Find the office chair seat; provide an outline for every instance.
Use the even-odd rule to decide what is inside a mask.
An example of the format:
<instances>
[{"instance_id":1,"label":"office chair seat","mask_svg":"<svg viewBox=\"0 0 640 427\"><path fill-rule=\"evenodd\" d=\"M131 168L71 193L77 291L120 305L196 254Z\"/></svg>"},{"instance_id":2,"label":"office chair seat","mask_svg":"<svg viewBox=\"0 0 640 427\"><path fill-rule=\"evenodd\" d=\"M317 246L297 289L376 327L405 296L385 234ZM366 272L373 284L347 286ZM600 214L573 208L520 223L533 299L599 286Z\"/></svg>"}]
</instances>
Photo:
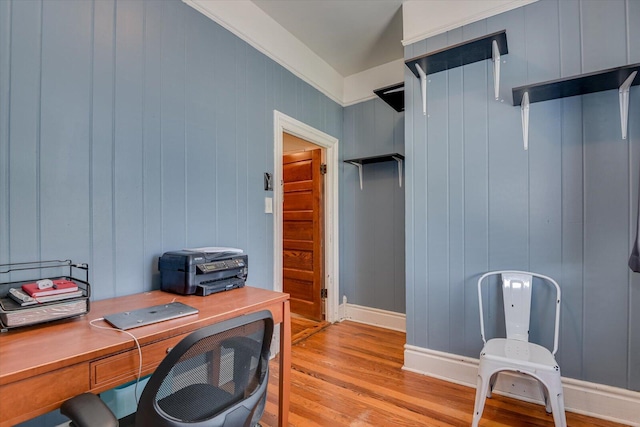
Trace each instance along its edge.
<instances>
[{"instance_id":1,"label":"office chair seat","mask_svg":"<svg viewBox=\"0 0 640 427\"><path fill-rule=\"evenodd\" d=\"M166 413L185 422L191 422L198 421L209 418L231 405L240 400L229 393L217 387L207 384L192 384L164 398L158 400L158 406Z\"/></svg>"}]
</instances>

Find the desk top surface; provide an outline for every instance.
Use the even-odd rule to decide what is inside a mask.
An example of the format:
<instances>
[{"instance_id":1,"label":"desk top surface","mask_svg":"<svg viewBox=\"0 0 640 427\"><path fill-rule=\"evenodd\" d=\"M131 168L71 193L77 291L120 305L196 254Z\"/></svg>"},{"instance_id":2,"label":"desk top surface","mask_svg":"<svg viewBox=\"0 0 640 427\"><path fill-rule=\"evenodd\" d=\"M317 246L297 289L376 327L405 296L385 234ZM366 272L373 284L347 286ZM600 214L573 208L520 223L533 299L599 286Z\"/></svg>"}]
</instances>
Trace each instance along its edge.
<instances>
[{"instance_id":1,"label":"desk top surface","mask_svg":"<svg viewBox=\"0 0 640 427\"><path fill-rule=\"evenodd\" d=\"M0 385L63 367L119 352L135 348L135 344L129 335L115 330L103 330L91 326L89 322L103 317L108 314L178 301L199 309L198 314L162 322L129 330L139 341L143 345L192 331L204 326L248 313L254 312L281 304L289 298L288 294L245 286L245 287L215 294L204 297L191 295L185 296L158 291L154 291L91 302L90 313L81 317L57 321L52 323L16 329L0 334ZM100 320L93 323L102 326L109 326L105 321Z\"/></svg>"}]
</instances>

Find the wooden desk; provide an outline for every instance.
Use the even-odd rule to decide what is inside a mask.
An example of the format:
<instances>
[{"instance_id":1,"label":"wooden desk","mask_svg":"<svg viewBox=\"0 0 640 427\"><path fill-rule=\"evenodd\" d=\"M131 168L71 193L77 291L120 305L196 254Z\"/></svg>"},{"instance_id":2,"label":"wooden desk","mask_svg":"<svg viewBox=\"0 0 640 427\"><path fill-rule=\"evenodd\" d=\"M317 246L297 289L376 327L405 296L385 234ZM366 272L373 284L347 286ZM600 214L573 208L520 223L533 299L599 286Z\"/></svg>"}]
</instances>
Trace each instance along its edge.
<instances>
[{"instance_id":1,"label":"wooden desk","mask_svg":"<svg viewBox=\"0 0 640 427\"><path fill-rule=\"evenodd\" d=\"M279 426L288 426L291 335L289 295L257 288L245 287L204 297L178 295L157 291L98 301L91 304L90 313L82 317L31 327L14 329L0 335L0 427L7 427L56 409L67 399L84 392L99 393L136 379L138 369L138 352L134 342L128 335L112 330L103 330L90 326L89 322L108 314L166 303L176 300L199 309L198 314L129 330L139 340L143 355L142 376L152 373L171 347L194 330L234 317L267 309L272 312L275 324L280 323ZM97 325L108 325L103 321L97 321Z\"/></svg>"}]
</instances>

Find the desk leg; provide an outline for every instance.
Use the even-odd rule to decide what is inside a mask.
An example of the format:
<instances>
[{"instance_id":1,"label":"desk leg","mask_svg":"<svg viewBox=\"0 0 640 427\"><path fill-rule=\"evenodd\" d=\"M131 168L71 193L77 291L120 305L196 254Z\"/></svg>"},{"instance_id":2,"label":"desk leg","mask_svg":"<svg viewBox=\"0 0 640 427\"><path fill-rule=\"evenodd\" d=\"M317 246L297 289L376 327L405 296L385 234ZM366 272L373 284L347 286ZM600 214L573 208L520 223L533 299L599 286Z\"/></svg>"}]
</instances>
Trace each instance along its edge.
<instances>
[{"instance_id":1,"label":"desk leg","mask_svg":"<svg viewBox=\"0 0 640 427\"><path fill-rule=\"evenodd\" d=\"M289 402L290 394L290 381L291 359L291 331L290 308L290 303L288 299L284 304L283 320L281 325L280 348L280 365L279 388L279 411L278 418L280 427L288 427Z\"/></svg>"}]
</instances>

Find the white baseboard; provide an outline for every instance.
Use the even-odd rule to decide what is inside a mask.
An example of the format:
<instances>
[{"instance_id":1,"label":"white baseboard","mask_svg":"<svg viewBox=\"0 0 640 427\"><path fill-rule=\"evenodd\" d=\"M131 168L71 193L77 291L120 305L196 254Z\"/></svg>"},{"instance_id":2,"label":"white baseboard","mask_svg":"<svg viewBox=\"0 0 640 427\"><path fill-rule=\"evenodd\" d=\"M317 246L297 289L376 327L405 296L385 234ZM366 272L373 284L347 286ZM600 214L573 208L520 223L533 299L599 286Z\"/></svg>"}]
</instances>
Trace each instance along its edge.
<instances>
[{"instance_id":1,"label":"white baseboard","mask_svg":"<svg viewBox=\"0 0 640 427\"><path fill-rule=\"evenodd\" d=\"M349 320L370 325L382 327L393 330L404 332L406 332L406 314L394 312L379 309L361 306L344 302L340 307L341 320Z\"/></svg>"},{"instance_id":2,"label":"white baseboard","mask_svg":"<svg viewBox=\"0 0 640 427\"><path fill-rule=\"evenodd\" d=\"M567 411L573 412L633 426L640 427L640 393L624 389L562 377L565 407ZM405 345L405 361L403 369L452 382L474 388L476 387L479 360L462 356L427 349L409 345ZM523 400L530 401L542 404L542 395L539 387L533 379L529 377L505 372L499 376L494 392Z\"/></svg>"}]
</instances>

